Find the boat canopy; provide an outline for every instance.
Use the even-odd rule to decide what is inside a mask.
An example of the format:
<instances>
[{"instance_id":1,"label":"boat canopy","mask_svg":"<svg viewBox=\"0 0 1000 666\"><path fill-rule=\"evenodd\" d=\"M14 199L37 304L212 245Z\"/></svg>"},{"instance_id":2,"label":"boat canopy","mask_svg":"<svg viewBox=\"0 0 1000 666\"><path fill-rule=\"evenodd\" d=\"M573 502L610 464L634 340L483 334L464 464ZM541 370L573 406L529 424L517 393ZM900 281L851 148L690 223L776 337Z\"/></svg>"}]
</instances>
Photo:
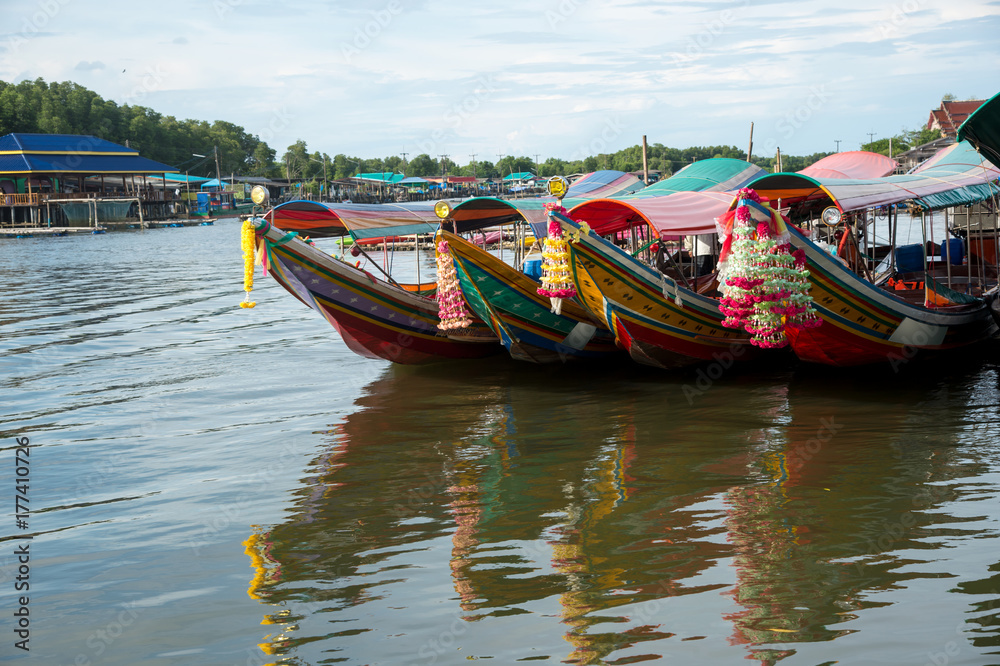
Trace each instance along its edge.
<instances>
[{"instance_id":1,"label":"boat canopy","mask_svg":"<svg viewBox=\"0 0 1000 666\"><path fill-rule=\"evenodd\" d=\"M456 233L463 233L487 227L511 223L521 220L528 222L539 237L545 234L547 218L544 204L556 201L551 197L516 199L501 199L494 197L475 197L462 202L455 207L451 215L456 223ZM641 190L645 185L634 175L614 170L605 170L586 174L572 183L562 204L568 207L594 198L626 195Z\"/></svg>"},{"instance_id":2,"label":"boat canopy","mask_svg":"<svg viewBox=\"0 0 1000 666\"><path fill-rule=\"evenodd\" d=\"M569 213L573 219L586 222L599 236L618 232L645 222L662 236L716 233L715 218L726 213L734 199L734 192L702 191L685 192L679 191L667 195L656 197L617 200L603 199L592 201L573 208Z\"/></svg>"},{"instance_id":3,"label":"boat canopy","mask_svg":"<svg viewBox=\"0 0 1000 666\"><path fill-rule=\"evenodd\" d=\"M744 161L728 158L713 158L692 163L671 176L632 195L610 198L593 199L573 206L570 211L570 217L587 222L596 233L603 235L617 232L644 222L663 235L706 234L715 232L715 217L724 213L735 197L732 192L765 173L763 169Z\"/></svg>"},{"instance_id":4,"label":"boat canopy","mask_svg":"<svg viewBox=\"0 0 1000 666\"><path fill-rule=\"evenodd\" d=\"M995 166L1000 167L1000 92L980 107L971 115L965 121L958 130L958 140L963 141L968 141L988 160Z\"/></svg>"},{"instance_id":5,"label":"boat canopy","mask_svg":"<svg viewBox=\"0 0 1000 666\"><path fill-rule=\"evenodd\" d=\"M634 197L658 197L677 192L712 191L725 191L736 190L752 180L766 173L762 168L744 161L730 158L712 158L695 162L686 166L670 176L636 193Z\"/></svg>"},{"instance_id":6,"label":"boat canopy","mask_svg":"<svg viewBox=\"0 0 1000 666\"><path fill-rule=\"evenodd\" d=\"M800 173L779 173L766 175L747 185L772 201L780 199L782 207L791 206L810 214L830 205L836 205L846 212L911 201L926 210L979 202L998 192L996 183L1000 170L984 160L967 141L946 147L908 174L866 179L813 177Z\"/></svg>"},{"instance_id":7,"label":"boat canopy","mask_svg":"<svg viewBox=\"0 0 1000 666\"><path fill-rule=\"evenodd\" d=\"M877 178L890 175L899 166L896 161L886 156L876 153L865 151L848 151L840 153L835 153L823 158L797 173L814 178L850 178L854 179Z\"/></svg>"},{"instance_id":8,"label":"boat canopy","mask_svg":"<svg viewBox=\"0 0 1000 666\"><path fill-rule=\"evenodd\" d=\"M434 202L421 202L398 204L366 204L324 203L312 201L298 200L282 204L269 211L265 217L278 228L288 231L301 231L315 237L325 237L349 235L356 239L384 237L390 235L406 235L434 233L439 226L440 221L434 213Z\"/></svg>"}]
</instances>

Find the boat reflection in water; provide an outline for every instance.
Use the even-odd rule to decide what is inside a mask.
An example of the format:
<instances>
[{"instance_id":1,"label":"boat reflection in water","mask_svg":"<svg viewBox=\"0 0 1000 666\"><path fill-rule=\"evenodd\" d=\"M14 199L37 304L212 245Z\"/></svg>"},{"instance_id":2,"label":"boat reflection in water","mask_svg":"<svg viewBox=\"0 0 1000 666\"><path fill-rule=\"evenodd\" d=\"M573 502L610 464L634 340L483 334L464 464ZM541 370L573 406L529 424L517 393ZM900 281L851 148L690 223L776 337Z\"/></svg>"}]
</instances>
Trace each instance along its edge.
<instances>
[{"instance_id":1,"label":"boat reflection in water","mask_svg":"<svg viewBox=\"0 0 1000 666\"><path fill-rule=\"evenodd\" d=\"M785 369L765 377L732 375L698 396L696 410L684 396L693 376L609 371L598 388L571 370L558 374L498 362L477 367L474 385L456 365L413 369L392 366L367 387L356 411L317 436L327 441L302 484L286 522L259 530L245 544L255 570L249 593L268 607L262 649L277 661L430 664L491 657L502 663L534 658L581 664L676 660L680 663L731 663L747 657L769 665L796 654L814 664L863 652L875 663L920 663L951 639L972 655L997 644L996 609L985 597L995 574L953 559L955 542L983 532L976 511L986 512L983 488L967 489L959 479L991 473L981 442L998 440L995 423L987 440L953 408L981 401L986 382L997 405L995 376L978 368L956 378L948 391L927 380L895 394L849 387L845 379L800 377ZM949 437L928 435L927 421L955 418ZM968 620L969 637L955 635L955 626Z\"/></svg>"}]
</instances>

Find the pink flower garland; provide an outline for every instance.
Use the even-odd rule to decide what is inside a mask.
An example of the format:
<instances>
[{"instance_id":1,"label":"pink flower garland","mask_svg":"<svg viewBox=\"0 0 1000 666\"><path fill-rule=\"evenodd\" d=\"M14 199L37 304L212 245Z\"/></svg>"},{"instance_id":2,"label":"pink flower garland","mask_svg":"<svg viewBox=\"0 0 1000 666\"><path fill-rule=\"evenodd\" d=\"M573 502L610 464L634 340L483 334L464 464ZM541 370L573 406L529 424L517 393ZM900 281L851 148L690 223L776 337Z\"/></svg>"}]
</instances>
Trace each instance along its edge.
<instances>
[{"instance_id":1,"label":"pink flower garland","mask_svg":"<svg viewBox=\"0 0 1000 666\"><path fill-rule=\"evenodd\" d=\"M464 301L454 265L454 261L447 242L442 240L437 247L437 296L440 322L437 327L442 330L465 328L472 324L472 319Z\"/></svg>"},{"instance_id":2,"label":"pink flower garland","mask_svg":"<svg viewBox=\"0 0 1000 666\"><path fill-rule=\"evenodd\" d=\"M731 247L732 255L726 262L726 276L723 281L720 311L726 315L722 325L732 328L742 328L752 334L751 343L762 348L779 348L788 344L786 332L789 328L808 328L821 324L812 307L812 299L808 294L808 273L805 269L805 254L799 249L793 254L788 243L780 243L774 236L775 220L773 211L771 223L765 222L754 223L748 200L760 204L760 198L755 191L746 188L740 191L731 238L726 239L726 245Z\"/></svg>"}]
</instances>

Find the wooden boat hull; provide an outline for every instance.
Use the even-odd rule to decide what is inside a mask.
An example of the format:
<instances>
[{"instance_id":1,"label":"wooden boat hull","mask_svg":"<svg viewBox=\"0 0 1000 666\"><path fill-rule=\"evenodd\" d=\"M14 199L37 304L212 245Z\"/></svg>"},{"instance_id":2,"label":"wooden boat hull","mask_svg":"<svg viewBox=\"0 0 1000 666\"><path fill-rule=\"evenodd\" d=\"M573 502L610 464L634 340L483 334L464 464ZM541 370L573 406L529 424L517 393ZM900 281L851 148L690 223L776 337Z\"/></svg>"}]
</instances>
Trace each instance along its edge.
<instances>
[{"instance_id":1,"label":"wooden boat hull","mask_svg":"<svg viewBox=\"0 0 1000 666\"><path fill-rule=\"evenodd\" d=\"M843 367L886 362L897 364L909 360L920 350L945 350L963 347L988 339L997 329L990 315L988 305L982 301L970 305L932 308L911 304L859 277L832 256L807 239L801 232L791 228L791 244L805 250L811 285L810 291L817 314L824 322L817 328L788 332L793 351L803 361Z\"/></svg>"},{"instance_id":2,"label":"wooden boat hull","mask_svg":"<svg viewBox=\"0 0 1000 666\"><path fill-rule=\"evenodd\" d=\"M582 234L578 225L560 215L564 233L574 235L569 245L573 272L581 303L592 315L605 323L615 334L616 340L637 362L661 368L677 368L708 361L731 362L735 360L748 360L758 353L745 332L724 327L718 301L685 288L634 258L613 244L594 234Z\"/></svg>"},{"instance_id":3,"label":"wooden boat hull","mask_svg":"<svg viewBox=\"0 0 1000 666\"><path fill-rule=\"evenodd\" d=\"M272 227L267 233L267 265L271 276L293 296L322 315L335 328L352 351L366 357L383 359L402 364L419 364L450 359L480 358L501 352L498 340L483 322L477 321L468 329L453 336L436 329L439 322L437 303L434 299L375 278L359 268L334 258L297 238L280 245L273 243L285 235L283 231Z\"/></svg>"},{"instance_id":4,"label":"wooden boat hull","mask_svg":"<svg viewBox=\"0 0 1000 666\"><path fill-rule=\"evenodd\" d=\"M619 352L610 331L589 316L587 312L573 301L564 301L560 315L552 313L550 300L537 294L538 283L477 246L454 234L441 231L437 240L446 240L450 248L463 294L475 314L489 324L513 358L538 363L549 363L578 358L601 358Z\"/></svg>"}]
</instances>

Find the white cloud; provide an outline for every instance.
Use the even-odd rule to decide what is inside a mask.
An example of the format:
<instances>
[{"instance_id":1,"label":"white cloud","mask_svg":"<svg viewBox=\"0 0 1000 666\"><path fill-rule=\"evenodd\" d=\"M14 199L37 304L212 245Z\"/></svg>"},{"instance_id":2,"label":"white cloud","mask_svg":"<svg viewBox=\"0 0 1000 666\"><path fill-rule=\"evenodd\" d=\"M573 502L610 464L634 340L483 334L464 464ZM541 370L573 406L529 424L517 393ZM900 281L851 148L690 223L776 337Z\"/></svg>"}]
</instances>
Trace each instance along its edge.
<instances>
[{"instance_id":1,"label":"white cloud","mask_svg":"<svg viewBox=\"0 0 1000 666\"><path fill-rule=\"evenodd\" d=\"M975 0L892 0L886 4L862 0L786 2L656 1L509 0L499 9L447 0L431 3L390 0L373 4L293 2L280 5L252 0L222 0L229 8L224 21L205 21L203 3L179 1L172 9L108 0L99 18L83 4L70 3L0 60L0 79L76 80L109 99L129 99L181 118L227 119L265 137L279 151L301 137L315 150L369 156L393 154L420 145L456 155L516 151L566 157L600 138L610 151L638 143L642 134L667 145L743 144L750 124L781 139L783 152L801 154L831 149L836 138L846 150L867 141L867 131L890 132L919 125L944 93L987 96L1000 89L1000 77L988 66L1000 53L992 28L1000 6ZM831 95L788 135L778 125L809 100L815 85L826 85ZM609 133L606 123L618 117L621 129ZM476 93L484 76L489 82L487 94ZM13 33L0 37L0 46L9 45ZM7 26L21 25L13 15Z\"/></svg>"}]
</instances>

